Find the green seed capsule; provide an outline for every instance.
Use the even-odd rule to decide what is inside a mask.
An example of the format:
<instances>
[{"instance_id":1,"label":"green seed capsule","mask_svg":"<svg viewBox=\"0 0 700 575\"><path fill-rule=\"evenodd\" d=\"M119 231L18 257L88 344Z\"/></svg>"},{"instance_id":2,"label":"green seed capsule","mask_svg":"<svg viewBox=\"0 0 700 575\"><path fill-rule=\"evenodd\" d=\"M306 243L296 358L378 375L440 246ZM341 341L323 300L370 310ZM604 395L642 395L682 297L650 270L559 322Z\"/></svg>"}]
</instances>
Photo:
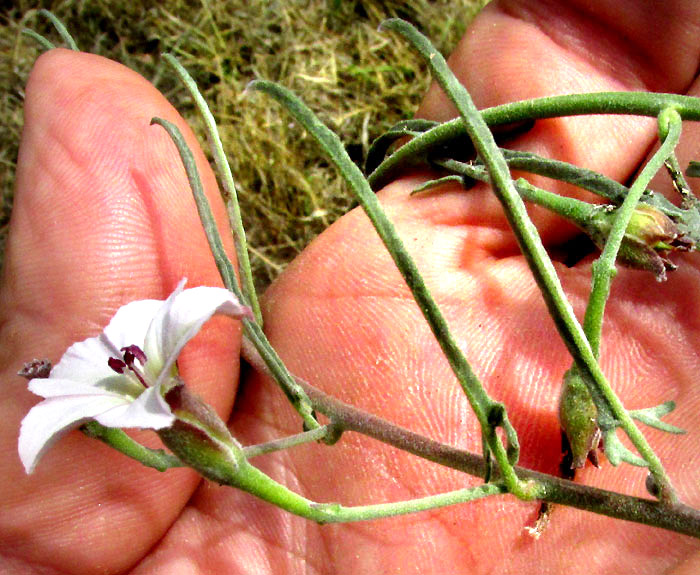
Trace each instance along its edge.
<instances>
[{"instance_id":1,"label":"green seed capsule","mask_svg":"<svg viewBox=\"0 0 700 575\"><path fill-rule=\"evenodd\" d=\"M600 432L597 419L597 409L589 391L583 379L575 367L565 373L560 399L559 412L560 423L569 443L572 456L571 468L581 468L585 465L586 459L590 459L597 466L597 452L600 441Z\"/></svg>"}]
</instances>

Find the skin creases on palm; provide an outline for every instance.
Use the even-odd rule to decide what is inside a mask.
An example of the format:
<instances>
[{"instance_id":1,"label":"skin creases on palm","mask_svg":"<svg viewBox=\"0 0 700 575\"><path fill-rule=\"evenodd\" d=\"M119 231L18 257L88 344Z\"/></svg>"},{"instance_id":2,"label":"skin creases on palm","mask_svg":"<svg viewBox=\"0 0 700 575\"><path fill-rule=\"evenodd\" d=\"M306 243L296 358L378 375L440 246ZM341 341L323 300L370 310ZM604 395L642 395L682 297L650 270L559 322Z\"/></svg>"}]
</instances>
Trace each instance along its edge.
<instances>
[{"instance_id":1,"label":"skin creases on palm","mask_svg":"<svg viewBox=\"0 0 700 575\"><path fill-rule=\"evenodd\" d=\"M400 276L363 215L355 211L330 228L286 272L266 296L266 330L294 372L348 402L434 438L476 451L480 450L479 427L462 392ZM509 232L464 226L439 214L460 213L466 200L461 192L409 198L408 193L420 180L401 180L382 193L383 202L418 263L471 364L493 397L504 402L521 439L521 465L556 474L560 458L560 431L556 414L561 381L571 362L522 257L515 252ZM671 418L688 429L698 428L691 375L698 362L695 351L698 339L696 303L692 286L698 278L692 259L686 257L667 283L659 287L652 274L622 269L615 281L604 331L602 366L625 404L637 409L675 398L680 406ZM522 531L535 520L537 505L519 503L510 498L497 498L412 517L319 530L319 546L332 530L342 531L343 547L360 549L376 542L401 549L406 556L417 553L427 531L432 534L431 545L446 566L461 553L486 554L526 567L532 556L567 545L576 548L565 557L549 555L554 565L582 565L600 542L599 532L610 528L607 519L571 509L556 508L546 535L534 545ZM364 438L346 435L338 446L324 450L324 473L317 472L318 453L311 448L280 457L270 470L281 464L310 498L356 504L403 499L445 491L477 482ZM272 387L256 378L240 401L234 422L235 432L244 442L270 439L280 431L293 432L297 422L280 400L271 399ZM683 462L696 461L692 439L644 430L667 467L683 501L698 500L692 473ZM602 469L587 468L579 473L580 481L645 497L645 470L625 466L615 469L605 462ZM568 295L581 318L590 282L590 261L571 268L557 267ZM628 525L607 534L607 540L620 542L639 536L635 553L656 560L660 547L642 544L647 528ZM260 418L268 432L251 433L249 422ZM675 536L660 533L659 540L666 543ZM270 400L274 408L259 409ZM683 538L687 550L693 543Z\"/></svg>"}]
</instances>

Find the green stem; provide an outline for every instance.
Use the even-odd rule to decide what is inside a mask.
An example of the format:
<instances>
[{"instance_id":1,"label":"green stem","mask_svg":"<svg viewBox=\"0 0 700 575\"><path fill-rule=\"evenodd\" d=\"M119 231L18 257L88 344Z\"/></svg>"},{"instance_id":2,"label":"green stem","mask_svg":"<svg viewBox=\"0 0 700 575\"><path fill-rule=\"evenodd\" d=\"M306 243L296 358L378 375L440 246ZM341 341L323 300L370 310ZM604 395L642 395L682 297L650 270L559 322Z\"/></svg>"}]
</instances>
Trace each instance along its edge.
<instances>
[{"instance_id":1,"label":"green stem","mask_svg":"<svg viewBox=\"0 0 700 575\"><path fill-rule=\"evenodd\" d=\"M270 82L257 80L251 83L248 88L262 91L270 95L283 105L288 112L315 137L317 141L337 167L372 223L405 280L465 392L478 420L483 429L489 429L489 448L498 452L497 461L506 467L505 478L509 488L524 498L528 496L513 473L510 461L516 461L519 449L516 432L507 419L503 406L490 398L470 366L453 337L445 320L393 225L384 212L378 200L360 171L350 159L338 137L317 119L304 103L287 89ZM508 452L504 448L494 431L497 426L503 427L508 440Z\"/></svg>"},{"instance_id":2,"label":"green stem","mask_svg":"<svg viewBox=\"0 0 700 575\"><path fill-rule=\"evenodd\" d=\"M588 384L596 388L592 391L593 397L603 396L607 402L611 412L616 416L635 447L648 463L650 470L659 483L663 497L673 500L675 496L659 461L613 391L598 364L596 356L567 299L553 265L544 248L538 233L528 216L524 204L512 182L507 164L485 122L465 89L452 73L444 59L423 35L411 25L401 20L390 20L382 25L399 32L418 50L428 63L436 79L458 109L467 132L488 171L493 190L503 206L507 218L544 298L553 319L563 340Z\"/></svg>"},{"instance_id":3,"label":"green stem","mask_svg":"<svg viewBox=\"0 0 700 575\"><path fill-rule=\"evenodd\" d=\"M255 317L256 321L262 325L262 315L254 284L247 245L247 241L240 210L236 188L231 169L226 157L215 120L205 100L199 91L196 83L187 71L172 54L163 54L163 59L173 68L193 99L203 119L212 153L222 184L225 194L225 199L229 221L232 230L241 280L241 289L244 297L243 301L251 306Z\"/></svg>"},{"instance_id":4,"label":"green stem","mask_svg":"<svg viewBox=\"0 0 700 575\"><path fill-rule=\"evenodd\" d=\"M623 202L628 190L624 185L595 171L580 167L570 163L543 157L532 153L502 149L503 153L510 168L524 171L575 185L580 188L594 193L618 205Z\"/></svg>"},{"instance_id":5,"label":"green stem","mask_svg":"<svg viewBox=\"0 0 700 575\"><path fill-rule=\"evenodd\" d=\"M168 469L186 466L177 457L162 450L151 449L144 446L132 439L122 429L105 427L94 420L82 425L81 430L85 435L99 440L127 456L138 461L142 464L162 472Z\"/></svg>"},{"instance_id":6,"label":"green stem","mask_svg":"<svg viewBox=\"0 0 700 575\"><path fill-rule=\"evenodd\" d=\"M243 319L244 338L252 342L269 368L274 379L283 391L293 406L301 416L307 429L311 430L321 427L314 416L311 404L303 389L299 386L292 375L288 370L284 363L270 343L259 324Z\"/></svg>"},{"instance_id":7,"label":"green stem","mask_svg":"<svg viewBox=\"0 0 700 575\"><path fill-rule=\"evenodd\" d=\"M627 196L629 189L625 186L597 172L565 162L542 157L532 153L502 149L503 153L510 168L521 170L565 182L594 193L606 199L616 205L620 205ZM643 191L643 201L659 209L669 216L675 218L682 217L683 211L673 204L662 195L653 193L648 189Z\"/></svg>"},{"instance_id":8,"label":"green stem","mask_svg":"<svg viewBox=\"0 0 700 575\"><path fill-rule=\"evenodd\" d=\"M151 123L161 125L172 139L179 153L191 187L202 225L217 266L225 286L241 300L243 299L232 264L226 255L220 235L208 201L203 189L194 157L177 126L161 118L153 118ZM266 363L278 384L292 404L302 417L307 428L314 429L320 426L313 416L311 405L303 390L298 385L270 344L258 323L244 318L243 322L244 334L255 346Z\"/></svg>"},{"instance_id":9,"label":"green stem","mask_svg":"<svg viewBox=\"0 0 700 575\"><path fill-rule=\"evenodd\" d=\"M636 92L602 92L600 93L567 95L547 97L511 103L482 110L481 114L487 125L491 126L564 116L600 114L636 115L656 118L665 108L674 108L684 120L700 120L700 101L694 97L671 94ZM467 135L461 117L439 125L416 137L401 147L368 176L371 187L376 190L381 189L406 172L406 168L424 163L432 154L444 158L444 150L452 145L459 145Z\"/></svg>"},{"instance_id":10,"label":"green stem","mask_svg":"<svg viewBox=\"0 0 700 575\"><path fill-rule=\"evenodd\" d=\"M322 524L363 521L403 515L472 501L493 495L503 494L507 491L503 485L492 483L435 495L404 501L348 507L335 503L319 503L311 501L288 489L248 463L244 463L231 476L229 485L241 489L292 513Z\"/></svg>"},{"instance_id":11,"label":"green stem","mask_svg":"<svg viewBox=\"0 0 700 575\"><path fill-rule=\"evenodd\" d=\"M457 108L463 125L488 172L493 191L503 206L506 216L537 283L562 336L576 358L581 354L581 349L591 350L564 293L552 263L545 250L538 233L528 214L511 178L508 166L493 136L467 91L450 70L445 60L429 41L410 24L402 20L392 19L383 23L382 27L400 33L423 57L430 67L434 77ZM513 486L518 490L518 482L503 465L503 453L496 447L493 453L500 466L509 489ZM487 426L481 428L487 435Z\"/></svg>"},{"instance_id":12,"label":"green stem","mask_svg":"<svg viewBox=\"0 0 700 575\"><path fill-rule=\"evenodd\" d=\"M663 166L665 161L673 152L680 138L682 119L674 109L663 110L659 116L660 132L668 131L660 147L645 166L633 184L623 204L618 208L614 222L601 255L593 265L592 287L584 319L584 330L593 351L597 358L599 351L604 313L611 286L612 279L616 274L615 262L626 231L637 204L652 178ZM659 459L653 451L625 408L609 386L596 386L597 393L602 394L611 411L612 419L617 421L648 465L650 471L660 489L660 496L672 502L676 501L675 493ZM606 409L606 405L598 405L600 418L600 411Z\"/></svg>"},{"instance_id":13,"label":"green stem","mask_svg":"<svg viewBox=\"0 0 700 575\"><path fill-rule=\"evenodd\" d=\"M514 184L517 191L523 200L538 205L566 218L583 229L593 216L601 207L573 198L566 197L543 189L533 185L523 178L519 178ZM433 163L438 166L456 174L484 182L490 182L488 174L483 167L452 160L441 160Z\"/></svg>"},{"instance_id":14,"label":"green stem","mask_svg":"<svg viewBox=\"0 0 700 575\"><path fill-rule=\"evenodd\" d=\"M700 538L700 511L679 503L672 505L662 501L639 498L584 485L521 467L515 465L515 471L521 479L535 481L542 494L540 498L551 503L561 504L608 516L677 531ZM326 394L298 377L297 382L304 388L317 411L327 416L347 432L355 431L427 460L480 477L484 476L486 464L483 457L467 451L443 444L391 423L377 416L366 413L356 407L344 403ZM495 469L496 479L500 477L499 470ZM254 366L260 363L252 358Z\"/></svg>"},{"instance_id":15,"label":"green stem","mask_svg":"<svg viewBox=\"0 0 700 575\"><path fill-rule=\"evenodd\" d=\"M625 495L579 484L516 466L516 473L523 479L535 482L538 495L541 499L613 517L667 529L700 538L700 512L682 504L670 506L664 503ZM480 477L484 475L486 465L483 458L470 452L437 442L335 399L302 380L296 380L312 400L315 409L327 416L341 429L358 432L430 461ZM339 518L335 513L336 506L314 503L291 492L257 470L245 469L245 477L240 479L240 486L255 495L273 503L283 503L285 509L317 521L335 521L369 519L397 514L383 504L345 509L344 515ZM183 465L177 458L161 451L148 449L135 442L119 429L106 428L95 422L91 422L82 428L87 435L98 438L130 457L146 465L162 470ZM466 501L458 491L456 498L450 494L438 495L444 500L425 498L411 509L411 502L390 503L403 513ZM234 478L237 470L230 468L234 460L239 468L241 457L230 457L227 468L216 476ZM264 364L260 358L248 356L255 367L266 373ZM657 411L664 414L669 409L662 406ZM233 479L227 483L237 485Z\"/></svg>"},{"instance_id":16,"label":"green stem","mask_svg":"<svg viewBox=\"0 0 700 575\"><path fill-rule=\"evenodd\" d=\"M542 157L533 153L517 151L501 148L502 152L510 169L516 169L568 183L601 196L616 205L622 204L629 191L627 187L599 173L565 162ZM484 165L477 161L467 163L446 159L431 160L430 164L451 170L470 178L485 182L489 181ZM648 190L644 192L643 201L657 208L670 217L677 219L683 217L684 211L673 204L662 195L652 193ZM530 199L518 185L526 180L521 179L516 182L516 187L526 201L538 203L543 194L536 194ZM544 190L544 194L553 194Z\"/></svg>"},{"instance_id":17,"label":"green stem","mask_svg":"<svg viewBox=\"0 0 700 575\"><path fill-rule=\"evenodd\" d=\"M659 117L659 121L669 121L670 132L661 146L648 162L631 187L622 205L617 209L613 225L599 259L593 265L592 288L585 314L583 327L594 354L598 357L604 312L612 280L616 273L615 262L626 231L635 209L640 199L654 175L663 167L664 163L675 148L680 137L681 125L681 117L674 111L670 109L663 112Z\"/></svg>"},{"instance_id":18,"label":"green stem","mask_svg":"<svg viewBox=\"0 0 700 575\"><path fill-rule=\"evenodd\" d=\"M39 9L36 13L37 15L46 17L53 25L69 49L75 51L80 51L74 39L65 26L51 11L44 9Z\"/></svg>"},{"instance_id":19,"label":"green stem","mask_svg":"<svg viewBox=\"0 0 700 575\"><path fill-rule=\"evenodd\" d=\"M38 43L46 50L51 50L57 48L54 44L46 38L40 34L31 29L27 28L23 28L21 31L22 34L34 40Z\"/></svg>"},{"instance_id":20,"label":"green stem","mask_svg":"<svg viewBox=\"0 0 700 575\"><path fill-rule=\"evenodd\" d=\"M315 429L268 442L261 444L249 446L243 448L243 453L247 459L274 452L291 448L300 445L312 442L326 439L327 437L337 435L338 431L337 426L331 424L324 425Z\"/></svg>"}]
</instances>

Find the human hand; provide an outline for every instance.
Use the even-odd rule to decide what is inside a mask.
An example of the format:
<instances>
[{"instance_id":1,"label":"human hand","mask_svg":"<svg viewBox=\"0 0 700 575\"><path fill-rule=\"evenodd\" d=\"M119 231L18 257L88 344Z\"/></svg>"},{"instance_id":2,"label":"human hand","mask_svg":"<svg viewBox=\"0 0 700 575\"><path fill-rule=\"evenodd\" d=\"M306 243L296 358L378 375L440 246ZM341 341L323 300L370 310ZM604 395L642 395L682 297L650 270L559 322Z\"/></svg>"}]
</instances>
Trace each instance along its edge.
<instances>
[{"instance_id":1,"label":"human hand","mask_svg":"<svg viewBox=\"0 0 700 575\"><path fill-rule=\"evenodd\" d=\"M147 126L153 115L176 121L177 115L150 85L118 65L93 56L53 52L39 60L27 90L27 118L1 299L3 414L0 441L8 463L0 483L5 502L0 524L3 568L20 573L44 568L67 572L291 572L314 569L320 572L590 572L644 570L654 574L687 561L676 573L694 572L696 544L688 538L558 507L542 540L532 542L521 529L534 521L537 506L502 497L412 516L362 524L317 526L236 491L202 482L186 469L157 474L77 434L60 441L31 477L25 477L15 453L18 423L35 399L12 373L33 356L58 358L70 343L99 332L116 308L130 300L166 296L184 274L195 284L219 284L177 155L161 129ZM354 210L330 228L299 257L265 296L266 332L292 371L335 396L430 436L478 452L480 431L463 395L406 288L364 215ZM561 378L570 361L494 199L487 190L451 191L418 198L407 195L424 177L418 174L399 180L379 195L425 276L467 356L493 396L505 402L522 443L521 465L554 473L559 459L559 430L555 412ZM492 5L477 19L451 60L480 107L552 93L632 89L692 93L700 43L690 28L699 10L689 2L667 5L663 16L640 10L637 3L599 3L595 15L544 3ZM676 398L679 405L675 417L690 433L680 439L648 432L684 502L699 505L693 434L699 428L692 374L698 367L697 265L690 255L663 286L646 273L621 270L615 281L604 332L602 365L625 404L634 409ZM306 446L259 460L262 470L316 501L339 501L347 505L403 499L455 489L479 481L349 433L335 447ZM623 180L633 173L655 136L655 123L617 116L541 122L513 145L586 166ZM237 333L225 319L208 328L180 360L182 376L224 415L230 411L236 389ZM244 380L230 424L244 445L299 431L299 421L275 386L254 375ZM644 471L606 466L581 472L581 481L643 495ZM582 311L591 278L589 261L557 269L578 313ZM536 218L547 246L555 248L575 232L554 218L538 212ZM431 90L421 113L439 120L452 116L445 100ZM199 155L206 188L223 222L213 178ZM679 152L683 161L696 156L691 127ZM666 39L647 34L660 24L669 33Z\"/></svg>"}]
</instances>

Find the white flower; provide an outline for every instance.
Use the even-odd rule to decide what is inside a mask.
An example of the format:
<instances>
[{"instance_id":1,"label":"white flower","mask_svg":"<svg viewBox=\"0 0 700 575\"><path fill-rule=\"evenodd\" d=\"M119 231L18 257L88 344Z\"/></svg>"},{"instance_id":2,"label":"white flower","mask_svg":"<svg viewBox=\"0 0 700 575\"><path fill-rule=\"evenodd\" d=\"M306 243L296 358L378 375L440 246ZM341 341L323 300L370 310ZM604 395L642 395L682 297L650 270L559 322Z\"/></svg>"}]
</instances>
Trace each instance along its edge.
<instances>
[{"instance_id":1,"label":"white flower","mask_svg":"<svg viewBox=\"0 0 700 575\"><path fill-rule=\"evenodd\" d=\"M239 318L252 316L249 308L241 304L231 292L222 288L200 287L184 290L184 278L167 300L144 300L131 302L119 309L101 335L74 344L67 350L48 378L30 380L29 390L45 399L31 409L22 422L18 445L19 454L27 473L31 473L40 457L60 436L90 420L95 420L106 427L162 429L172 425L174 417L163 397L177 374L176 359L184 346L214 314L219 313Z\"/></svg>"}]
</instances>

